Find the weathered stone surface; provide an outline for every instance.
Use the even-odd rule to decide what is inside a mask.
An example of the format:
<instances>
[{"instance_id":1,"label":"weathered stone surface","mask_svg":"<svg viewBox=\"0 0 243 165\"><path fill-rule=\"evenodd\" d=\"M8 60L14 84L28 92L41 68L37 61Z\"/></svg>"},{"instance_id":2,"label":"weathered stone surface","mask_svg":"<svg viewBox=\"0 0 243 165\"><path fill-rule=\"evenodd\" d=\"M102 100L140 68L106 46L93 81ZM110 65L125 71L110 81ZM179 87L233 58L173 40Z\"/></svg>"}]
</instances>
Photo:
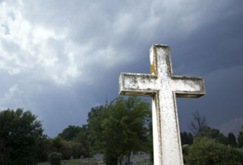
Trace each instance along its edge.
<instances>
[{"instance_id":1,"label":"weathered stone surface","mask_svg":"<svg viewBox=\"0 0 243 165\"><path fill-rule=\"evenodd\" d=\"M152 111L153 135L154 165L179 165L183 164L182 152L180 138L180 134L177 111L176 101L176 97L199 97L205 94L204 82L202 78L181 76L173 76L172 69L169 47L165 45L153 45L150 51L150 66L151 74L129 73L123 73L120 75L119 82L120 85L119 94L126 95L147 95L152 97Z\"/></svg>"}]
</instances>

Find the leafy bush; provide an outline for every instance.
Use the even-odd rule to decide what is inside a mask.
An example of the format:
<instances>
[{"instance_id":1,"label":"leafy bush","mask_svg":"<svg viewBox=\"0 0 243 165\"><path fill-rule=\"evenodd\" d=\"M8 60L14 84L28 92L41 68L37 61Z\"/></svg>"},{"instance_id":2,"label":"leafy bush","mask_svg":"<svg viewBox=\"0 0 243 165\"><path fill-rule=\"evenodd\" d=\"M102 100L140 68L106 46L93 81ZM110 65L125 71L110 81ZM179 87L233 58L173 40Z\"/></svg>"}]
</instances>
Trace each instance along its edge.
<instances>
[{"instance_id":1,"label":"leafy bush","mask_svg":"<svg viewBox=\"0 0 243 165\"><path fill-rule=\"evenodd\" d=\"M70 159L72 157L76 159L76 158L80 158L80 156L85 154L85 149L81 143L76 142L72 141L68 141L64 140L59 137L52 139L52 152L58 152L62 154L62 158L65 160Z\"/></svg>"},{"instance_id":2,"label":"leafy bush","mask_svg":"<svg viewBox=\"0 0 243 165\"><path fill-rule=\"evenodd\" d=\"M184 156L187 164L200 165L211 165L215 164L220 165L230 165L238 163L243 163L243 152L237 149L232 148L216 142L213 140L209 139L205 137L203 137L199 139L196 139L195 143L189 147L189 150L188 155Z\"/></svg>"},{"instance_id":3,"label":"leafy bush","mask_svg":"<svg viewBox=\"0 0 243 165\"><path fill-rule=\"evenodd\" d=\"M52 165L61 165L62 155L62 154L57 152L53 152L49 154L49 161L51 164Z\"/></svg>"}]
</instances>

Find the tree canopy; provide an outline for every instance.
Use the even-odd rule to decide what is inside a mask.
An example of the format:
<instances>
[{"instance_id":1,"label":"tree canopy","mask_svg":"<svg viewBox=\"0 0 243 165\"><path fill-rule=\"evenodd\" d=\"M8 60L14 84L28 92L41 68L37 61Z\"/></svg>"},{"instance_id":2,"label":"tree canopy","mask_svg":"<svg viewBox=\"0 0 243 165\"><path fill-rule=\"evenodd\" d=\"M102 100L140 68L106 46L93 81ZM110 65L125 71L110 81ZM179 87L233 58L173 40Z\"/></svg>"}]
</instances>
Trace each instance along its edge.
<instances>
[{"instance_id":1,"label":"tree canopy","mask_svg":"<svg viewBox=\"0 0 243 165\"><path fill-rule=\"evenodd\" d=\"M91 111L88 116L88 127L90 131L90 135L93 141L93 144L97 150L105 154L106 164L112 164L118 161L116 160L126 154L129 160L131 152L132 151L144 150L146 144L148 132L148 124L146 124L147 118L149 116L150 112L146 103L136 97L129 97L126 99L119 97L104 106L99 106L91 109Z\"/></svg>"},{"instance_id":2,"label":"tree canopy","mask_svg":"<svg viewBox=\"0 0 243 165\"><path fill-rule=\"evenodd\" d=\"M21 109L14 110L8 109L0 112L0 127L1 125L0 134L0 164L17 165L21 165L32 164L36 162L38 153L39 141L43 136L43 131L41 122L37 120L37 116L33 115L29 110L25 112Z\"/></svg>"},{"instance_id":3,"label":"tree canopy","mask_svg":"<svg viewBox=\"0 0 243 165\"><path fill-rule=\"evenodd\" d=\"M238 138L238 146L242 148L243 146L243 124L241 127L241 131L239 132L238 136L237 140Z\"/></svg>"},{"instance_id":4,"label":"tree canopy","mask_svg":"<svg viewBox=\"0 0 243 165\"><path fill-rule=\"evenodd\" d=\"M152 155L152 133L151 112L148 107L148 104L137 97L118 97L112 101L100 106L93 107L88 114L87 125L75 126L70 125L66 128L55 138L48 138L45 134L44 136L41 122L37 120L37 116L33 115L30 111L24 111L21 109L14 110L10 109L0 111L0 164L7 165L24 165L35 164L41 161L47 161L49 154L57 152L62 154L62 159L78 158L83 157L89 157L94 154L100 153L104 153L104 160L107 165L122 163L123 160L130 161L131 152L144 151ZM198 112L193 114L192 119L194 134L189 132L181 132L181 139L183 147L184 160L188 164L213 164L217 163L226 164L242 163L243 152L241 148L243 145L243 126L236 139L234 133L229 133L227 137L217 129L209 127L206 123L206 118L202 116Z\"/></svg>"},{"instance_id":5,"label":"tree canopy","mask_svg":"<svg viewBox=\"0 0 243 165\"><path fill-rule=\"evenodd\" d=\"M81 130L81 127L77 126L70 125L66 128L60 133L59 134L58 136L65 140L74 140L77 136Z\"/></svg>"}]
</instances>

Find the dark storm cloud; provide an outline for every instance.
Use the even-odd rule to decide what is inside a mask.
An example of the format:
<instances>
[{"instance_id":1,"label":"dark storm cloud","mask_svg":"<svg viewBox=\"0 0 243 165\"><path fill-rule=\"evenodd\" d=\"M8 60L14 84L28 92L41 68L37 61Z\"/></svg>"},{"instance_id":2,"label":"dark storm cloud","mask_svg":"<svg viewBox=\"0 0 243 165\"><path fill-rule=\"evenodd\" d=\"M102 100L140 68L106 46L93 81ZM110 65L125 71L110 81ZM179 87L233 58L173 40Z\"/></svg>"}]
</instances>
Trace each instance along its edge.
<instances>
[{"instance_id":1,"label":"dark storm cloud","mask_svg":"<svg viewBox=\"0 0 243 165\"><path fill-rule=\"evenodd\" d=\"M228 69L224 69L213 72L204 77L206 89L207 91L206 95L199 99L190 99L192 100L184 99L178 99L179 105L179 111L181 122L183 129L187 130L190 124L191 118L191 114L196 111L199 111L202 115L206 117L209 125L217 128L228 129L227 126L229 125L225 125L226 128L222 128L221 126L238 118L243 118L243 113L242 98L241 94L243 90L242 86L243 80L242 72L243 68L241 65L240 67L236 67ZM240 125L235 125L234 128L240 129ZM223 133L228 133L227 131ZM236 123L239 124L243 123Z\"/></svg>"},{"instance_id":2,"label":"dark storm cloud","mask_svg":"<svg viewBox=\"0 0 243 165\"><path fill-rule=\"evenodd\" d=\"M1 23L1 27L0 42L1 74L4 78L1 82L2 97L0 107L21 107L32 110L42 120L46 133L50 136L54 136L67 126L85 124L88 112L93 106L104 104L106 100L111 100L118 96L118 79L120 72L128 72L149 73L149 50L152 44L168 44L171 49L172 61L175 74L182 75L204 76L206 85L207 95L199 99L178 99L178 105L181 128L186 129L193 111L198 110L214 125L219 125L236 117L242 116L241 94L242 86L242 76L240 76L243 64L243 58L241 49L243 41L243 24L241 20L243 13L243 3L239 0L228 1L224 0L219 2L194 0L182 1L177 0L171 1L152 1L143 0L138 2L124 1L101 1L97 2L79 1L54 1L46 0L32 1L28 0L18 4L13 1L4 2L3 9L5 16ZM5 34L7 26L10 35ZM218 115L217 120L212 118Z\"/></svg>"},{"instance_id":3,"label":"dark storm cloud","mask_svg":"<svg viewBox=\"0 0 243 165\"><path fill-rule=\"evenodd\" d=\"M212 23L203 25L186 38L184 47L180 45L174 53L179 55L174 58L177 73L191 73L191 74L204 76L207 93L201 101L183 101L186 103L182 103L181 108L187 110L191 113L194 111L199 111L207 117L209 123L218 128L227 121L230 121L236 118L243 116L243 112L242 111L243 107L241 102L242 98L241 94L243 89L241 84L243 80L242 74L243 58L242 53L243 25L242 21L240 21L243 14L243 3L234 1L236 3L229 4L229 6L224 7L224 10L219 10L217 17ZM183 111L181 119L184 116L188 119L189 112ZM214 17L214 15L208 15L208 16ZM179 57L181 53L183 57Z\"/></svg>"},{"instance_id":4,"label":"dark storm cloud","mask_svg":"<svg viewBox=\"0 0 243 165\"><path fill-rule=\"evenodd\" d=\"M241 55L241 43L243 36L243 25L242 21L240 21L243 14L243 10L237 10L238 6L235 6L235 8L230 9L233 10L230 16L226 14L222 13L221 17L215 20L212 24L205 27L200 28L192 34L186 40L186 44L184 48L180 48L183 50L179 54L185 54L184 58L179 58L184 64L188 63L185 61L192 61L196 60L200 62L193 64L193 69L202 70L207 73L214 70L226 68L234 66L239 66L243 64L243 59Z\"/></svg>"}]
</instances>

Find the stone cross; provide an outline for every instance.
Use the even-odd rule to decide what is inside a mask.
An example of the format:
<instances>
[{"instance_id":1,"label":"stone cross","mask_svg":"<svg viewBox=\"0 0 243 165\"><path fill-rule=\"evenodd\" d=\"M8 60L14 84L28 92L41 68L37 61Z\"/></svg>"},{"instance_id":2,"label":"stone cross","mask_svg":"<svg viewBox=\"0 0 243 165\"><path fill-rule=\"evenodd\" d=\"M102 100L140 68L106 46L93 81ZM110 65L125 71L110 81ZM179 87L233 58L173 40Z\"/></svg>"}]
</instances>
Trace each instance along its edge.
<instances>
[{"instance_id":1,"label":"stone cross","mask_svg":"<svg viewBox=\"0 0 243 165\"><path fill-rule=\"evenodd\" d=\"M153 140L154 162L155 165L182 165L183 163L182 149L181 144L177 110L176 97L187 97L191 98L195 97L199 97L205 94L204 83L202 78L191 77L181 76L177 76L173 75L172 70L171 60L170 56L169 47L165 45L153 45L150 50L150 68L151 74L129 73L121 73L119 80L119 94L128 95L147 95L152 97L152 112L153 134Z\"/></svg>"}]
</instances>

